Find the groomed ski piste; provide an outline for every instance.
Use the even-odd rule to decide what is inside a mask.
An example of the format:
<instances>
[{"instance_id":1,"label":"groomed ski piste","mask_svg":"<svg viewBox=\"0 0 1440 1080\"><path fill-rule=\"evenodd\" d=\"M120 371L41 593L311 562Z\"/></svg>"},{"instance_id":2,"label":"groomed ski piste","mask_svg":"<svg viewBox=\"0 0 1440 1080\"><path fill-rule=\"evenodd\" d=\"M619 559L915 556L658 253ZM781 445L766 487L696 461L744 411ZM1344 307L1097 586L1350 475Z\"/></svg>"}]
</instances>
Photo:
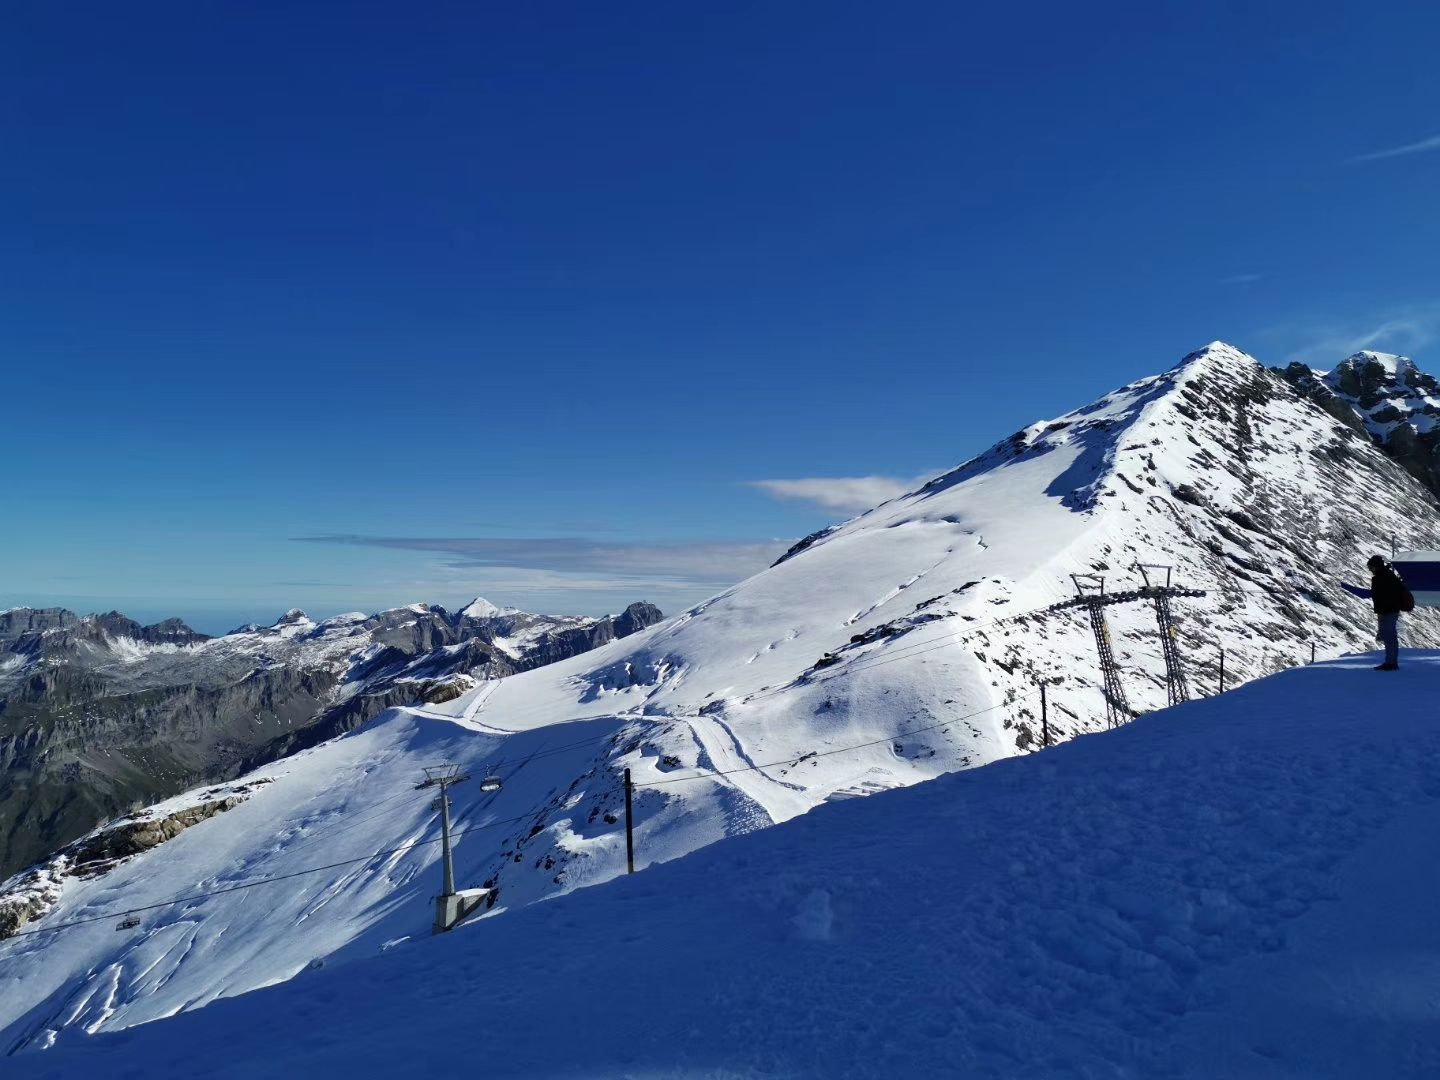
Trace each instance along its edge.
<instances>
[{"instance_id":1,"label":"groomed ski piste","mask_svg":"<svg viewBox=\"0 0 1440 1080\"><path fill-rule=\"evenodd\" d=\"M1374 673L1372 654L1301 667L1218 697L1151 714L1126 727L918 786L836 804L586 891L347 964L339 957L286 983L149 1025L6 1060L7 1077L73 1080L110 1076L247 1078L261 1076L730 1077L1433 1077L1440 1074L1440 793L1440 726L1433 717L1440 653L1409 651L1399 673ZM255 895L256 918L283 917Z\"/></svg>"}]
</instances>

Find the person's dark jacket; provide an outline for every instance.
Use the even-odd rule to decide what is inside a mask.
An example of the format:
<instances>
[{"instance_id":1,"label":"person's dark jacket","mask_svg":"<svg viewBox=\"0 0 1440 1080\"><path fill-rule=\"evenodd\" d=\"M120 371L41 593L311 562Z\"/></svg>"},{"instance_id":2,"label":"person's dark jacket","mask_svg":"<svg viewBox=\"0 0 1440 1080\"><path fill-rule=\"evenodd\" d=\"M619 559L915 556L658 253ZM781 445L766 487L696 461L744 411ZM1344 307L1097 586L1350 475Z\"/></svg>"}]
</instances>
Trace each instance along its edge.
<instances>
[{"instance_id":1,"label":"person's dark jacket","mask_svg":"<svg viewBox=\"0 0 1440 1080\"><path fill-rule=\"evenodd\" d=\"M1370 593L1375 612L1380 615L1397 614L1402 612L1407 591L1407 587L1394 568L1386 564L1373 572Z\"/></svg>"}]
</instances>

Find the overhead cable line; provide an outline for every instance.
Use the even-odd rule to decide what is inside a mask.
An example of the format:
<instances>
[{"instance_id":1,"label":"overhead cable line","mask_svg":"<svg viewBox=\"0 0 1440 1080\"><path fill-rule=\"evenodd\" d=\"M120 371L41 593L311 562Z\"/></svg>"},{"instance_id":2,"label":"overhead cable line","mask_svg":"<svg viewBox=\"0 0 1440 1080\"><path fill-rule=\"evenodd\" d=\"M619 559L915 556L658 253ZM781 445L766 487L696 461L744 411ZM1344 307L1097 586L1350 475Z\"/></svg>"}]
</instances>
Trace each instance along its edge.
<instances>
[{"instance_id":1,"label":"overhead cable line","mask_svg":"<svg viewBox=\"0 0 1440 1080\"><path fill-rule=\"evenodd\" d=\"M443 837L434 837L357 857L277 875L254 881L201 892L137 907L16 932L0 942L26 936L44 934L201 900L373 860L442 842ZM543 811L544 806L537 806L525 814L472 827L451 834L452 840L477 832L530 820Z\"/></svg>"}]
</instances>

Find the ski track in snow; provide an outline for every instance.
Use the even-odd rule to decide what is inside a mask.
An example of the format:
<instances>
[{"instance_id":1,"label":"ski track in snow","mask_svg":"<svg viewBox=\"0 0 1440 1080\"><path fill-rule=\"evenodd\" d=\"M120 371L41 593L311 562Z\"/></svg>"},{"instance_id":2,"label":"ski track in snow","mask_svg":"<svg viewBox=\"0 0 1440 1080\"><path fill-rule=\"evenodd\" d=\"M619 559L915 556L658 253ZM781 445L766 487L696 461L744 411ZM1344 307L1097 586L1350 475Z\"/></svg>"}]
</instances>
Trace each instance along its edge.
<instances>
[{"instance_id":1,"label":"ski track in snow","mask_svg":"<svg viewBox=\"0 0 1440 1080\"><path fill-rule=\"evenodd\" d=\"M899 585L889 590L879 599L868 607L845 620L844 625L849 626L866 619L882 607L922 580L932 571L943 563L943 558L924 570L918 572Z\"/></svg>"},{"instance_id":2,"label":"ski track in snow","mask_svg":"<svg viewBox=\"0 0 1440 1080\"><path fill-rule=\"evenodd\" d=\"M694 784L717 783L733 786L763 810L771 823L781 821L793 815L794 794L804 790L800 785L785 782L767 775L744 749L732 730L721 719L697 716L686 718L704 752L708 767L720 772L743 769L752 771L738 772L712 780L700 779L685 782Z\"/></svg>"}]
</instances>

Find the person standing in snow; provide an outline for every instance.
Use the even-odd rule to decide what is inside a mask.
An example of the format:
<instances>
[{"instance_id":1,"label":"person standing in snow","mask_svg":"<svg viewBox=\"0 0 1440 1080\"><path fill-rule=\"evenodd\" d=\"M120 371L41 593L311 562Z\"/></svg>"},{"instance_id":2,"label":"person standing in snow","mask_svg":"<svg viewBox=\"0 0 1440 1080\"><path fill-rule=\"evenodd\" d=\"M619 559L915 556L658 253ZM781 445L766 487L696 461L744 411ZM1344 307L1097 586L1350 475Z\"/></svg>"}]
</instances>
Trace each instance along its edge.
<instances>
[{"instance_id":1,"label":"person standing in snow","mask_svg":"<svg viewBox=\"0 0 1440 1080\"><path fill-rule=\"evenodd\" d=\"M1385 646L1385 660L1375 670L1388 671L1398 670L1398 621L1401 613L1414 610L1414 599L1404 581L1390 563L1379 554L1368 559L1367 566L1372 575L1371 587L1367 590L1344 584L1345 589L1358 597L1371 599L1377 616L1377 640Z\"/></svg>"}]
</instances>

